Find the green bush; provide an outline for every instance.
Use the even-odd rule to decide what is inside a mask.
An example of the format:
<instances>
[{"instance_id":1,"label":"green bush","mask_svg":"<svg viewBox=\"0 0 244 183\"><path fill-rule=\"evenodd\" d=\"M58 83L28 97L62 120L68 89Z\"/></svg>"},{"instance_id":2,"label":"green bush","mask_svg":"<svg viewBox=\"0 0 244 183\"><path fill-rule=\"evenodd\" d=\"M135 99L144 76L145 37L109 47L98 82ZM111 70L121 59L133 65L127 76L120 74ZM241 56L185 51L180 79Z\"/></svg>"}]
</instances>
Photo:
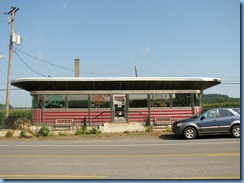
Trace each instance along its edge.
<instances>
[{"instance_id":1,"label":"green bush","mask_svg":"<svg viewBox=\"0 0 244 183\"><path fill-rule=\"evenodd\" d=\"M13 109L9 110L9 115L7 119L5 120L4 116L2 120L2 121L4 120L5 121L4 126L4 128L14 128L14 122L20 118L27 119L31 120L31 109ZM0 117L1 119L1 115L4 115L0 113ZM0 121L0 123L4 123L2 122Z\"/></svg>"},{"instance_id":2,"label":"green bush","mask_svg":"<svg viewBox=\"0 0 244 183\"><path fill-rule=\"evenodd\" d=\"M5 135L6 138L9 138L14 136L14 131L12 130L8 130L6 134Z\"/></svg>"},{"instance_id":3,"label":"green bush","mask_svg":"<svg viewBox=\"0 0 244 183\"><path fill-rule=\"evenodd\" d=\"M20 133L20 137L26 137L26 131L21 131Z\"/></svg>"},{"instance_id":4,"label":"green bush","mask_svg":"<svg viewBox=\"0 0 244 183\"><path fill-rule=\"evenodd\" d=\"M47 136L48 137L50 138L58 136L54 133L55 132L50 131Z\"/></svg>"},{"instance_id":5,"label":"green bush","mask_svg":"<svg viewBox=\"0 0 244 183\"><path fill-rule=\"evenodd\" d=\"M87 128L83 126L81 127L80 128L76 130L75 135L79 136L80 135L84 134L88 134Z\"/></svg>"},{"instance_id":6,"label":"green bush","mask_svg":"<svg viewBox=\"0 0 244 183\"><path fill-rule=\"evenodd\" d=\"M4 121L5 119L4 114L4 110L0 110L0 128L4 127Z\"/></svg>"},{"instance_id":7,"label":"green bush","mask_svg":"<svg viewBox=\"0 0 244 183\"><path fill-rule=\"evenodd\" d=\"M9 112L9 116L18 116L20 118L24 118L31 119L32 114L31 109L11 109Z\"/></svg>"},{"instance_id":8,"label":"green bush","mask_svg":"<svg viewBox=\"0 0 244 183\"><path fill-rule=\"evenodd\" d=\"M93 128L89 130L89 134L100 134L102 132L96 128Z\"/></svg>"},{"instance_id":9,"label":"green bush","mask_svg":"<svg viewBox=\"0 0 244 183\"><path fill-rule=\"evenodd\" d=\"M59 131L58 136L67 136L70 135L66 132L60 132Z\"/></svg>"},{"instance_id":10,"label":"green bush","mask_svg":"<svg viewBox=\"0 0 244 183\"><path fill-rule=\"evenodd\" d=\"M153 132L153 126L146 126L145 128L145 132Z\"/></svg>"},{"instance_id":11,"label":"green bush","mask_svg":"<svg viewBox=\"0 0 244 183\"><path fill-rule=\"evenodd\" d=\"M47 127L49 126L45 126L41 127L42 128L38 131L38 135L37 136L47 137L50 131L51 130Z\"/></svg>"},{"instance_id":12,"label":"green bush","mask_svg":"<svg viewBox=\"0 0 244 183\"><path fill-rule=\"evenodd\" d=\"M75 135L80 136L78 135L87 134L99 134L102 132L96 128L93 128L89 130L85 127L83 125L81 128L76 130Z\"/></svg>"},{"instance_id":13,"label":"green bush","mask_svg":"<svg viewBox=\"0 0 244 183\"><path fill-rule=\"evenodd\" d=\"M19 118L13 123L13 127L16 129L29 129L29 128L31 125L31 120L27 118Z\"/></svg>"}]
</instances>

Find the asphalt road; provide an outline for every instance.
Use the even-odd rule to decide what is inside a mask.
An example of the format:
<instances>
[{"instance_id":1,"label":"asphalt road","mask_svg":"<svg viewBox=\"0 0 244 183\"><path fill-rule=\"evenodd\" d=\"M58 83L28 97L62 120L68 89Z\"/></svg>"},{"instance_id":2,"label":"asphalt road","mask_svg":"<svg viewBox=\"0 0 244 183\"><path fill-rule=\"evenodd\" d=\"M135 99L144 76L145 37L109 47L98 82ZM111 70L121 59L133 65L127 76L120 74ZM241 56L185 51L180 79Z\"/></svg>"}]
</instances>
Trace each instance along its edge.
<instances>
[{"instance_id":1,"label":"asphalt road","mask_svg":"<svg viewBox=\"0 0 244 183\"><path fill-rule=\"evenodd\" d=\"M166 136L145 138L141 137L135 137L99 139L65 140L0 140L0 178L3 179L240 179L240 139L236 139L228 137L204 137L194 140L183 140L171 135Z\"/></svg>"}]
</instances>

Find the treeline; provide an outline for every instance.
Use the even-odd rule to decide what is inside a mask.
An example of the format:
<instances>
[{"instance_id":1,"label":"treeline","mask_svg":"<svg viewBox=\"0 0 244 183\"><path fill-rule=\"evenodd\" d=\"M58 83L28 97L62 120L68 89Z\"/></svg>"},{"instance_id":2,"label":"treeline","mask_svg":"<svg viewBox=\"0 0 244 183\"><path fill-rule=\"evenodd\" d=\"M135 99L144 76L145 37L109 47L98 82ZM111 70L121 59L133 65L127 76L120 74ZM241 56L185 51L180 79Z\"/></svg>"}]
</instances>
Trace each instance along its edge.
<instances>
[{"instance_id":1,"label":"treeline","mask_svg":"<svg viewBox=\"0 0 244 183\"><path fill-rule=\"evenodd\" d=\"M227 95L217 94L203 94L202 97L202 106L203 108L207 108L224 107L240 107L240 98L232 98Z\"/></svg>"},{"instance_id":2,"label":"treeline","mask_svg":"<svg viewBox=\"0 0 244 183\"><path fill-rule=\"evenodd\" d=\"M5 104L0 104L0 110L4 110L5 108ZM13 109L13 106L11 105L9 105L9 109Z\"/></svg>"}]
</instances>

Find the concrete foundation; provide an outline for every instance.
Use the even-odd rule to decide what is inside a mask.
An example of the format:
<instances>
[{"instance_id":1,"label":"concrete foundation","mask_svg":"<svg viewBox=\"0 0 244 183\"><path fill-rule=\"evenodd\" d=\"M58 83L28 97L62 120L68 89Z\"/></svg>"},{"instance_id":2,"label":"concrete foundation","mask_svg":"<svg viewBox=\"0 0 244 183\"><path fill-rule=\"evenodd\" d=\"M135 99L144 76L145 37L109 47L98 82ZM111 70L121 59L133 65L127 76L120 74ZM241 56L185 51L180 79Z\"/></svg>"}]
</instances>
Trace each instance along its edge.
<instances>
[{"instance_id":1,"label":"concrete foundation","mask_svg":"<svg viewBox=\"0 0 244 183\"><path fill-rule=\"evenodd\" d=\"M104 123L104 124L99 126L99 130L103 133L110 133L123 132L121 133L126 132L144 132L145 130L144 126L142 124L134 122L133 123L129 123L125 122L126 123Z\"/></svg>"}]
</instances>

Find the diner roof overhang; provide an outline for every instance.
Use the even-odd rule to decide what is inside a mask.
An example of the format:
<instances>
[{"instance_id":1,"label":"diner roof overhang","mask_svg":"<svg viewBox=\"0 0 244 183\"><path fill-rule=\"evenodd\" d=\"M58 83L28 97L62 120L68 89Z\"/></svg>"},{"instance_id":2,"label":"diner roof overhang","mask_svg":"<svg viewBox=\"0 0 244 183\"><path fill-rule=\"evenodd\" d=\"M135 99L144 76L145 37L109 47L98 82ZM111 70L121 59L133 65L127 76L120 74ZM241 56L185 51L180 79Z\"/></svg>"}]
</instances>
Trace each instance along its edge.
<instances>
[{"instance_id":1,"label":"diner roof overhang","mask_svg":"<svg viewBox=\"0 0 244 183\"><path fill-rule=\"evenodd\" d=\"M204 90L219 84L222 82L219 78L193 77L112 77L114 78L106 77L102 78L98 78L64 77L53 77L43 78L37 77L39 78L22 78L14 80L10 83L14 86L19 88L30 92L35 91L93 91L116 90L123 90L121 91L130 90Z\"/></svg>"}]
</instances>

